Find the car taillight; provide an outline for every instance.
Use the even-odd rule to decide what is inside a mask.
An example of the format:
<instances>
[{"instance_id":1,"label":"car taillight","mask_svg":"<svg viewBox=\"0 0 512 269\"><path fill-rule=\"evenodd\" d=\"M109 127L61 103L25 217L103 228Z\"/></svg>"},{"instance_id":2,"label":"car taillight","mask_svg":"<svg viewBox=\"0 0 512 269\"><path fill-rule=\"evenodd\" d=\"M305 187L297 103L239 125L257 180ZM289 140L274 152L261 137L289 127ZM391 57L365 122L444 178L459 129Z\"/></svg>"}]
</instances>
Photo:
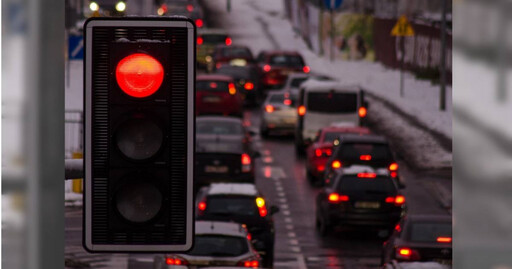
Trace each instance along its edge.
<instances>
[{"instance_id":1,"label":"car taillight","mask_svg":"<svg viewBox=\"0 0 512 269\"><path fill-rule=\"evenodd\" d=\"M250 82L246 82L244 85L244 89L247 90L253 90L254 88L254 83Z\"/></svg>"},{"instance_id":2,"label":"car taillight","mask_svg":"<svg viewBox=\"0 0 512 269\"><path fill-rule=\"evenodd\" d=\"M241 156L242 173L243 172L250 172L251 170L251 158L248 154L244 153Z\"/></svg>"},{"instance_id":3,"label":"car taillight","mask_svg":"<svg viewBox=\"0 0 512 269\"><path fill-rule=\"evenodd\" d=\"M194 6L189 4L188 6L187 4L187 10L188 12L192 12L194 10Z\"/></svg>"},{"instance_id":4,"label":"car taillight","mask_svg":"<svg viewBox=\"0 0 512 269\"><path fill-rule=\"evenodd\" d=\"M218 69L223 65L219 62L218 63L217 62L215 66L216 68L217 69Z\"/></svg>"},{"instance_id":5,"label":"car taillight","mask_svg":"<svg viewBox=\"0 0 512 269\"><path fill-rule=\"evenodd\" d=\"M283 102L283 104L288 106L292 104L292 101L289 99L285 99Z\"/></svg>"},{"instance_id":6,"label":"car taillight","mask_svg":"<svg viewBox=\"0 0 512 269\"><path fill-rule=\"evenodd\" d=\"M197 45L202 45L203 43L203 38L201 37L197 37Z\"/></svg>"},{"instance_id":7,"label":"car taillight","mask_svg":"<svg viewBox=\"0 0 512 269\"><path fill-rule=\"evenodd\" d=\"M234 83L229 83L228 86L229 94L231 95L235 95L236 93L236 88Z\"/></svg>"},{"instance_id":8,"label":"car taillight","mask_svg":"<svg viewBox=\"0 0 512 269\"><path fill-rule=\"evenodd\" d=\"M364 172L362 173L358 173L357 176L359 178L376 178L376 173L370 173Z\"/></svg>"},{"instance_id":9,"label":"car taillight","mask_svg":"<svg viewBox=\"0 0 512 269\"><path fill-rule=\"evenodd\" d=\"M203 27L203 20L201 19L196 19L195 23L198 28L199 28Z\"/></svg>"},{"instance_id":10,"label":"car taillight","mask_svg":"<svg viewBox=\"0 0 512 269\"><path fill-rule=\"evenodd\" d=\"M405 197L401 195L397 195L396 197L387 197L385 200L386 203L393 203L397 206L400 206L404 204L405 202Z\"/></svg>"},{"instance_id":11,"label":"car taillight","mask_svg":"<svg viewBox=\"0 0 512 269\"><path fill-rule=\"evenodd\" d=\"M266 105L265 107L265 111L268 113L270 113L274 112L275 109L274 106L270 105Z\"/></svg>"},{"instance_id":12,"label":"car taillight","mask_svg":"<svg viewBox=\"0 0 512 269\"><path fill-rule=\"evenodd\" d=\"M310 67L308 66L304 66L303 69L304 74L305 73L309 73L310 71Z\"/></svg>"},{"instance_id":13,"label":"car taillight","mask_svg":"<svg viewBox=\"0 0 512 269\"><path fill-rule=\"evenodd\" d=\"M358 111L358 114L360 118L362 118L366 117L367 113L367 109L364 107L360 107Z\"/></svg>"},{"instance_id":14,"label":"car taillight","mask_svg":"<svg viewBox=\"0 0 512 269\"><path fill-rule=\"evenodd\" d=\"M398 169L398 164L396 163L391 163L389 166L389 170L392 171L397 171Z\"/></svg>"},{"instance_id":15,"label":"car taillight","mask_svg":"<svg viewBox=\"0 0 512 269\"><path fill-rule=\"evenodd\" d=\"M321 149L316 149L315 151L315 155L316 157L327 156L331 156L332 154L332 150L329 148L325 148Z\"/></svg>"},{"instance_id":16,"label":"car taillight","mask_svg":"<svg viewBox=\"0 0 512 269\"><path fill-rule=\"evenodd\" d=\"M237 266L239 266L249 268L255 268L259 267L259 261L257 260L244 260L239 262L238 261Z\"/></svg>"},{"instance_id":17,"label":"car taillight","mask_svg":"<svg viewBox=\"0 0 512 269\"><path fill-rule=\"evenodd\" d=\"M232 43L232 39L229 37L228 36L225 40L225 44L228 46L230 46Z\"/></svg>"},{"instance_id":18,"label":"car taillight","mask_svg":"<svg viewBox=\"0 0 512 269\"><path fill-rule=\"evenodd\" d=\"M264 217L267 216L268 211L267 211L266 207L262 207L258 209L260 210L259 211L260 217Z\"/></svg>"},{"instance_id":19,"label":"car taillight","mask_svg":"<svg viewBox=\"0 0 512 269\"><path fill-rule=\"evenodd\" d=\"M337 169L341 168L342 164L339 160L334 160L331 165L331 166L333 169Z\"/></svg>"},{"instance_id":20,"label":"car taillight","mask_svg":"<svg viewBox=\"0 0 512 269\"><path fill-rule=\"evenodd\" d=\"M298 110L298 115L300 116L304 116L306 113L306 109L304 105L302 105L298 107L297 112Z\"/></svg>"},{"instance_id":21,"label":"car taillight","mask_svg":"<svg viewBox=\"0 0 512 269\"><path fill-rule=\"evenodd\" d=\"M269 65L265 65L264 64L263 69L265 72L269 72L271 70L271 66Z\"/></svg>"},{"instance_id":22,"label":"car taillight","mask_svg":"<svg viewBox=\"0 0 512 269\"><path fill-rule=\"evenodd\" d=\"M404 247L400 247L396 249L396 258L399 260L410 260L408 261L419 260L420 258L420 257L419 253L415 250L408 248Z\"/></svg>"},{"instance_id":23,"label":"car taillight","mask_svg":"<svg viewBox=\"0 0 512 269\"><path fill-rule=\"evenodd\" d=\"M330 195L329 193L328 200L331 204L332 203L346 202L349 201L349 197L346 195L340 195L337 193L331 193Z\"/></svg>"},{"instance_id":24,"label":"car taillight","mask_svg":"<svg viewBox=\"0 0 512 269\"><path fill-rule=\"evenodd\" d=\"M247 235L248 236L246 236L249 241L253 240L252 239L252 236L249 232Z\"/></svg>"},{"instance_id":25,"label":"car taillight","mask_svg":"<svg viewBox=\"0 0 512 269\"><path fill-rule=\"evenodd\" d=\"M322 172L325 170L325 166L323 165L318 165L317 167L317 171Z\"/></svg>"},{"instance_id":26,"label":"car taillight","mask_svg":"<svg viewBox=\"0 0 512 269\"><path fill-rule=\"evenodd\" d=\"M198 205L198 209L201 211L204 211L205 210L207 205L206 202L202 201L204 202L200 202Z\"/></svg>"},{"instance_id":27,"label":"car taillight","mask_svg":"<svg viewBox=\"0 0 512 269\"><path fill-rule=\"evenodd\" d=\"M372 159L371 155L360 155L360 160L366 161L370 161Z\"/></svg>"},{"instance_id":28,"label":"car taillight","mask_svg":"<svg viewBox=\"0 0 512 269\"><path fill-rule=\"evenodd\" d=\"M450 243L452 242L452 238L450 237L437 237L437 242L444 243Z\"/></svg>"},{"instance_id":29,"label":"car taillight","mask_svg":"<svg viewBox=\"0 0 512 269\"><path fill-rule=\"evenodd\" d=\"M172 257L167 257L166 260L166 264L169 265L187 265L188 263L188 261L184 259L180 258Z\"/></svg>"}]
</instances>

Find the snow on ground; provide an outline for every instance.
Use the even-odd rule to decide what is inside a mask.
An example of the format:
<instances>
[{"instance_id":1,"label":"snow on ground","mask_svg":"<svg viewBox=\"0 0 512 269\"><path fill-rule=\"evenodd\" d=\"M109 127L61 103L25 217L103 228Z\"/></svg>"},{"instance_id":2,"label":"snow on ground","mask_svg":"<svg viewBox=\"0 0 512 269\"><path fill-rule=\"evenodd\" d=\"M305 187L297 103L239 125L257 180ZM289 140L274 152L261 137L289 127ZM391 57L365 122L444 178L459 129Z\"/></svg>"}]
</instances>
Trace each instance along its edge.
<instances>
[{"instance_id":1,"label":"snow on ground","mask_svg":"<svg viewBox=\"0 0 512 269\"><path fill-rule=\"evenodd\" d=\"M285 17L283 2L274 0L240 0L233 3L231 13L227 13L224 0L203 1L214 10L214 15L222 19L221 24L234 38L235 43L249 46L255 54L264 49L278 49L297 50L303 55L312 72L325 74L333 76L344 83L359 85L378 96L394 103L407 113L414 116L426 125L448 137L452 136L451 118L452 114L452 89L448 86L446 95L447 111L439 111L439 86L433 85L428 81L415 79L413 74L406 72L404 78L405 92L404 98L400 97L399 85L400 71L386 68L382 64L363 61L343 61L339 60L332 63L328 60L328 56L320 57L307 48L306 44L299 35L294 32L290 23Z\"/></svg>"}]
</instances>

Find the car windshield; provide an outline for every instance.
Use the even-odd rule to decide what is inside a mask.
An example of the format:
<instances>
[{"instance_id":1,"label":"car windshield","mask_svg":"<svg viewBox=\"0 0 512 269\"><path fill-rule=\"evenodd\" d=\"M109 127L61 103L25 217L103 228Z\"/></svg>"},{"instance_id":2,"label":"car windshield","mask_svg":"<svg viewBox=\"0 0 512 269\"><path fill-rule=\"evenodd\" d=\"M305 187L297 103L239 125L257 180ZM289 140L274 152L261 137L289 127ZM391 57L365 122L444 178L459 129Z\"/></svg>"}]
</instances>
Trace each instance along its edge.
<instances>
[{"instance_id":1,"label":"car windshield","mask_svg":"<svg viewBox=\"0 0 512 269\"><path fill-rule=\"evenodd\" d=\"M361 155L371 155L371 161L385 161L392 160L393 158L388 145L384 144L364 143L343 143L340 147L337 156L341 161L361 161Z\"/></svg>"},{"instance_id":2,"label":"car windshield","mask_svg":"<svg viewBox=\"0 0 512 269\"><path fill-rule=\"evenodd\" d=\"M228 87L229 83L225 81L202 80L201 80L200 80L196 82L196 90L198 91L219 92L228 92Z\"/></svg>"},{"instance_id":3,"label":"car windshield","mask_svg":"<svg viewBox=\"0 0 512 269\"><path fill-rule=\"evenodd\" d=\"M196 235L194 241L194 247L190 251L186 253L187 255L198 256L223 257L234 257L239 256L248 252L249 250L247 239L243 237L228 236L220 235Z\"/></svg>"},{"instance_id":4,"label":"car windshield","mask_svg":"<svg viewBox=\"0 0 512 269\"><path fill-rule=\"evenodd\" d=\"M441 222L416 222L412 223L410 233L410 240L414 242L437 242L437 237L452 237L452 227L451 223Z\"/></svg>"},{"instance_id":5,"label":"car windshield","mask_svg":"<svg viewBox=\"0 0 512 269\"><path fill-rule=\"evenodd\" d=\"M196 133L199 134L223 135L243 135L243 128L241 122L221 121L216 121L212 120L210 121L202 120L196 122Z\"/></svg>"},{"instance_id":6,"label":"car windshield","mask_svg":"<svg viewBox=\"0 0 512 269\"><path fill-rule=\"evenodd\" d=\"M223 44L225 41L227 37L227 35L223 34L205 34L201 36L203 40L203 44Z\"/></svg>"},{"instance_id":7,"label":"car windshield","mask_svg":"<svg viewBox=\"0 0 512 269\"><path fill-rule=\"evenodd\" d=\"M307 95L307 110L311 112L330 113L356 113L358 104L357 101L357 93L341 93L332 91L330 92L312 92Z\"/></svg>"},{"instance_id":8,"label":"car windshield","mask_svg":"<svg viewBox=\"0 0 512 269\"><path fill-rule=\"evenodd\" d=\"M240 47L234 47L232 48L223 48L221 51L221 55L224 57L235 58L239 57L241 58L245 58L252 59L252 55L249 49Z\"/></svg>"},{"instance_id":9,"label":"car windshield","mask_svg":"<svg viewBox=\"0 0 512 269\"><path fill-rule=\"evenodd\" d=\"M395 195L396 193L396 188L392 181L392 179L384 177L368 178L360 178L354 177L348 176L350 177L342 177L341 182L338 186L338 191L345 194L363 193L372 194L380 193L384 194Z\"/></svg>"},{"instance_id":10,"label":"car windshield","mask_svg":"<svg viewBox=\"0 0 512 269\"><path fill-rule=\"evenodd\" d=\"M296 99L296 95L291 94L287 93L283 93L281 94L272 94L270 97L268 102L271 104L286 104L292 107L296 106L295 105ZM288 101L284 102L286 101L284 100L290 100Z\"/></svg>"},{"instance_id":11,"label":"car windshield","mask_svg":"<svg viewBox=\"0 0 512 269\"><path fill-rule=\"evenodd\" d=\"M304 61L303 63L302 57L294 55L275 55L277 56L272 56L270 59L269 64L274 66L293 67L300 67L304 66Z\"/></svg>"},{"instance_id":12,"label":"car windshield","mask_svg":"<svg viewBox=\"0 0 512 269\"><path fill-rule=\"evenodd\" d=\"M296 78L292 79L291 83L290 83L291 85L290 86L294 88L296 88L300 87L301 84L309 78L305 77L303 78Z\"/></svg>"},{"instance_id":13,"label":"car windshield","mask_svg":"<svg viewBox=\"0 0 512 269\"><path fill-rule=\"evenodd\" d=\"M220 215L232 215L253 216L257 216L258 212L257 206L254 198L252 197L223 196L208 196L207 206L205 214Z\"/></svg>"}]
</instances>

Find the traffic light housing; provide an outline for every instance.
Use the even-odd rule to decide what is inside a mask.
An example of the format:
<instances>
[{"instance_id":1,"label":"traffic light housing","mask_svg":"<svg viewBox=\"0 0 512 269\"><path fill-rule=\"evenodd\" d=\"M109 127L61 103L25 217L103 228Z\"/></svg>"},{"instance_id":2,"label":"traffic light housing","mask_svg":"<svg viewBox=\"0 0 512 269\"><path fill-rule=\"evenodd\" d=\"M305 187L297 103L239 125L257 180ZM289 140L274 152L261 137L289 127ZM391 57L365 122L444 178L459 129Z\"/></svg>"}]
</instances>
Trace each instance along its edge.
<instances>
[{"instance_id":1,"label":"traffic light housing","mask_svg":"<svg viewBox=\"0 0 512 269\"><path fill-rule=\"evenodd\" d=\"M192 21L184 17L168 17L164 18L96 18L88 20L85 25L84 97L85 125L85 149L84 236L84 247L91 252L155 252L186 251L192 247L193 229L193 174L195 129L194 125L195 41L195 27Z\"/></svg>"}]
</instances>

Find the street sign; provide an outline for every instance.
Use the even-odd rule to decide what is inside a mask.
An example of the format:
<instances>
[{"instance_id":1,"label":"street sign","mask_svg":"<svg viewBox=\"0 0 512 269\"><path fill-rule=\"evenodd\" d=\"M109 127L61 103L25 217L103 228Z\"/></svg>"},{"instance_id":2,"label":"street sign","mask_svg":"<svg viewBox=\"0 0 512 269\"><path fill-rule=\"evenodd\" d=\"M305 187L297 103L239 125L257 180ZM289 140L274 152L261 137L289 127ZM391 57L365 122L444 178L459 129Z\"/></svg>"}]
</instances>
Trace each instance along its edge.
<instances>
[{"instance_id":1,"label":"street sign","mask_svg":"<svg viewBox=\"0 0 512 269\"><path fill-rule=\"evenodd\" d=\"M405 15L402 15L398 20L394 27L393 27L391 32L391 36L414 36L414 30L412 26Z\"/></svg>"},{"instance_id":2,"label":"street sign","mask_svg":"<svg viewBox=\"0 0 512 269\"><path fill-rule=\"evenodd\" d=\"M343 2L343 0L324 0L325 7L330 10L333 10L339 8Z\"/></svg>"},{"instance_id":3,"label":"street sign","mask_svg":"<svg viewBox=\"0 0 512 269\"><path fill-rule=\"evenodd\" d=\"M162 252L185 251L191 249L193 237L193 177L195 128L194 119L195 91L195 26L191 20L182 16L159 18L90 18L85 25L85 76L84 80L85 98L85 150L84 161L85 165L84 220L84 247L90 252Z\"/></svg>"},{"instance_id":4,"label":"street sign","mask_svg":"<svg viewBox=\"0 0 512 269\"><path fill-rule=\"evenodd\" d=\"M81 35L69 35L68 38L68 56L70 60L82 60L83 58L83 51L84 45L83 36Z\"/></svg>"}]
</instances>

